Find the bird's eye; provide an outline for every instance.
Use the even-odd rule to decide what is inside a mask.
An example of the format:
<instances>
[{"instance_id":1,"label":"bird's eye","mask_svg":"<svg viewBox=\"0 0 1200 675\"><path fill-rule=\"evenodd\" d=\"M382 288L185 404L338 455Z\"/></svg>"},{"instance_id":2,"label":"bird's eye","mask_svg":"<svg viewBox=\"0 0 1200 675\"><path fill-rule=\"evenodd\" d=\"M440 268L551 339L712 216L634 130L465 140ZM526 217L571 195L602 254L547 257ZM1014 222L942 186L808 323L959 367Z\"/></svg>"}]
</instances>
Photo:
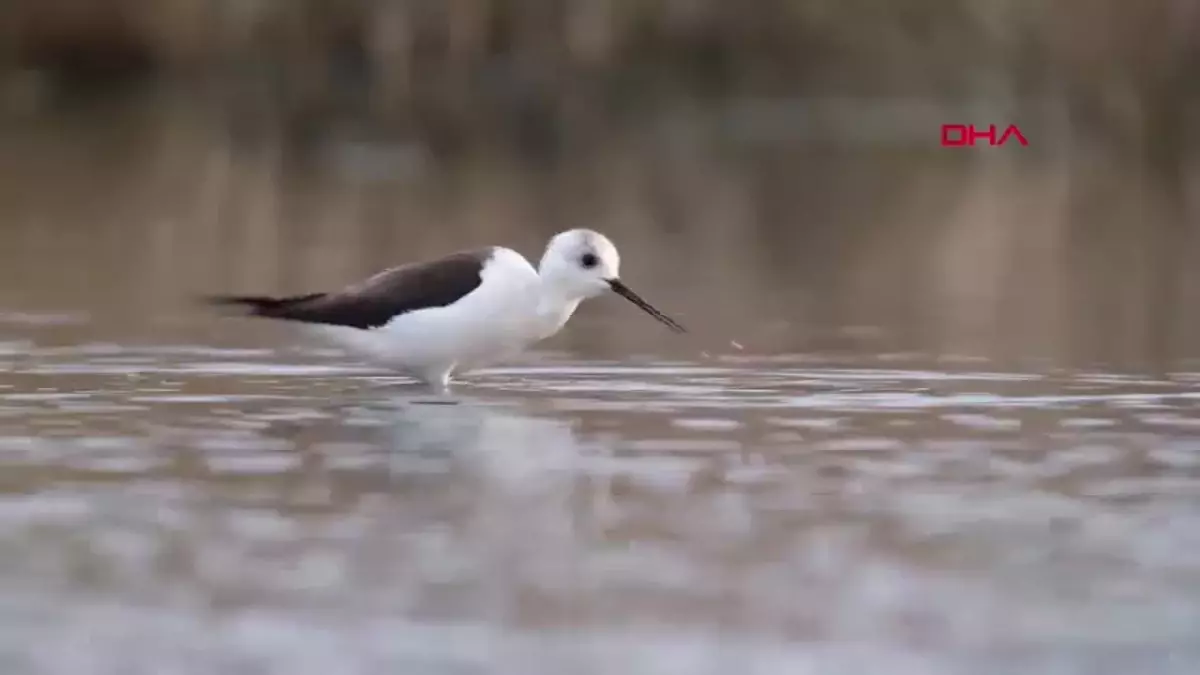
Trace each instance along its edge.
<instances>
[{"instance_id":1,"label":"bird's eye","mask_svg":"<svg viewBox=\"0 0 1200 675\"><path fill-rule=\"evenodd\" d=\"M584 268L589 269L595 267L599 261L598 257L594 254L589 252L582 255L580 259L580 263Z\"/></svg>"}]
</instances>

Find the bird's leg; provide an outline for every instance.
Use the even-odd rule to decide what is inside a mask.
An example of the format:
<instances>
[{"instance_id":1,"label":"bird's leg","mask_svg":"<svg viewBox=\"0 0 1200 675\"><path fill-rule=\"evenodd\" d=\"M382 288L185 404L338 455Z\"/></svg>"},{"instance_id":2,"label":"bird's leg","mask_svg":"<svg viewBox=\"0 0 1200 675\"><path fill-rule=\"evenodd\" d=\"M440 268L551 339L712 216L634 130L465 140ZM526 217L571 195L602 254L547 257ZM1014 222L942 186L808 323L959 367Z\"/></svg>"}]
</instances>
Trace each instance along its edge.
<instances>
[{"instance_id":1,"label":"bird's leg","mask_svg":"<svg viewBox=\"0 0 1200 675\"><path fill-rule=\"evenodd\" d=\"M435 369L429 369L422 374L421 378L434 396L430 398L424 398L416 403L450 405L458 403L452 397L449 386L451 373L455 365L451 365Z\"/></svg>"},{"instance_id":2,"label":"bird's leg","mask_svg":"<svg viewBox=\"0 0 1200 675\"><path fill-rule=\"evenodd\" d=\"M430 367L417 374L420 380L435 392L443 394L448 392L451 373L455 364L449 364Z\"/></svg>"}]
</instances>

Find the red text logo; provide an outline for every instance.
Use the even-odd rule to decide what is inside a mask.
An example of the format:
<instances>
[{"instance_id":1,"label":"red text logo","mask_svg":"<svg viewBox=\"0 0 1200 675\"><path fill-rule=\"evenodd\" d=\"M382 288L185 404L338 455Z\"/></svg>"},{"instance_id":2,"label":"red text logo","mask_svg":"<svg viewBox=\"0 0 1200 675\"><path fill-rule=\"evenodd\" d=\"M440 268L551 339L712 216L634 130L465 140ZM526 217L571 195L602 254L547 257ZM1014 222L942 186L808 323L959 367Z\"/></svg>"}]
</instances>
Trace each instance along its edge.
<instances>
[{"instance_id":1,"label":"red text logo","mask_svg":"<svg viewBox=\"0 0 1200 675\"><path fill-rule=\"evenodd\" d=\"M979 140L986 138L989 146L1001 146L1010 141L1014 140L1022 146L1028 146L1028 141L1016 125L1010 125L1002 131L998 130L997 125L991 124L983 129L975 127L974 125L946 124L941 126L941 145L945 147L974 147Z\"/></svg>"}]
</instances>

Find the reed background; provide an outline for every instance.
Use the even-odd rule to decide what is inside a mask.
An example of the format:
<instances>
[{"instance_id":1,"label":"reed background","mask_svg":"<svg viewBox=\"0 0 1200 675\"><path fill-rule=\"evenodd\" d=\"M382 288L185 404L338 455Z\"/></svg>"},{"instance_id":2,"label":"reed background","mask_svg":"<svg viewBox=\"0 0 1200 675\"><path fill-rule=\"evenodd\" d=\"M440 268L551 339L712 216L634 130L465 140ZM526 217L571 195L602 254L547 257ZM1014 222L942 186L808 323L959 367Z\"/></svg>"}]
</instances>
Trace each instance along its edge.
<instances>
[{"instance_id":1,"label":"reed background","mask_svg":"<svg viewBox=\"0 0 1200 675\"><path fill-rule=\"evenodd\" d=\"M115 319L170 309L197 286L284 291L342 282L386 264L481 241L511 241L533 255L549 233L572 225L611 231L649 292L706 327L746 326L760 349L900 351L977 355L1013 362L1169 369L1200 352L1200 278L1196 269L1194 133L1200 2L1180 1L874 0L542 0L154 0L10 0L0 5L0 274L8 307L84 308ZM951 149L938 146L941 123L1019 124L1030 147ZM50 259L77 258L78 275L49 274ZM614 330L595 339L618 345L632 336Z\"/></svg>"}]
</instances>

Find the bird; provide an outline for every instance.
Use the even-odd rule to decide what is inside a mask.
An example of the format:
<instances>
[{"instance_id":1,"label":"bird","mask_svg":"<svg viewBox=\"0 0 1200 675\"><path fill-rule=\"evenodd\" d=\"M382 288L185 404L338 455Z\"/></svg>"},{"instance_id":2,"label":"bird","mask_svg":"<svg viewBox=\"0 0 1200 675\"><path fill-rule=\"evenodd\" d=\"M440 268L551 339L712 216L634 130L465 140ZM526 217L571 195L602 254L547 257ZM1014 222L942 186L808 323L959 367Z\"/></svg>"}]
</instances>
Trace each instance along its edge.
<instances>
[{"instance_id":1,"label":"bird","mask_svg":"<svg viewBox=\"0 0 1200 675\"><path fill-rule=\"evenodd\" d=\"M247 316L302 323L359 358L405 374L439 391L446 391L453 376L509 359L536 343L560 332L582 301L612 292L621 296L675 332L686 333L687 329L640 297L619 277L620 255L614 243L598 231L580 228L561 232L551 237L536 268L517 251L499 245L459 251L439 258L394 266L340 290L279 297L247 295L217 295L206 298L211 305L238 308Z\"/></svg>"}]
</instances>

